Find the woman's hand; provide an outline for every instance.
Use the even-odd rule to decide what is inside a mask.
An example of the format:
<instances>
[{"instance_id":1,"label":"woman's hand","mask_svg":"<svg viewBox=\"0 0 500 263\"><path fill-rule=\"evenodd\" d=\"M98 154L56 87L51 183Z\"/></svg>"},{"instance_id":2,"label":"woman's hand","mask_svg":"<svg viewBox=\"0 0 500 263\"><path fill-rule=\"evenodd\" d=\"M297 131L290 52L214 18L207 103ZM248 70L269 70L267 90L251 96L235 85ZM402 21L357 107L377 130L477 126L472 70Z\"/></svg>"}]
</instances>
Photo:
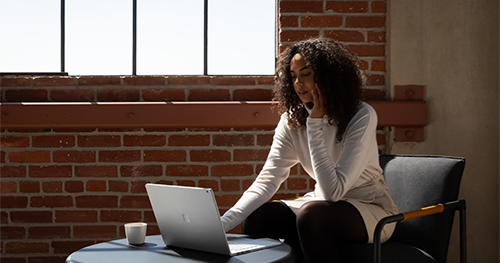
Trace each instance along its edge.
<instances>
[{"instance_id":1,"label":"woman's hand","mask_svg":"<svg viewBox=\"0 0 500 263\"><path fill-rule=\"evenodd\" d=\"M326 112L326 108L324 104L324 99L321 93L317 83L315 83L315 88L311 90L314 106L310 115L311 118L323 118Z\"/></svg>"}]
</instances>

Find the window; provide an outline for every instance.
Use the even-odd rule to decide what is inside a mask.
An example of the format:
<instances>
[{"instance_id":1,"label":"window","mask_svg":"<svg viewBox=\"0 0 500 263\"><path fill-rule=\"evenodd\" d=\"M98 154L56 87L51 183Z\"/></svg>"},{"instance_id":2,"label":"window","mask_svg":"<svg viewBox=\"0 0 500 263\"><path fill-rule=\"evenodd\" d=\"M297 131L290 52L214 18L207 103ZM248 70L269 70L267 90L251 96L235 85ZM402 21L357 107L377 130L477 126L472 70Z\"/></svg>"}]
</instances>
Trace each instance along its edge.
<instances>
[{"instance_id":1,"label":"window","mask_svg":"<svg viewBox=\"0 0 500 263\"><path fill-rule=\"evenodd\" d=\"M276 2L271 0L208 0L207 68L205 70L204 49L204 0L163 1L155 0L137 0L136 55L136 63L133 62L133 0L73 0L69 1L51 0L22 0L18 1L0 0L0 23L9 26L3 28L4 37L0 38L0 72L57 72L63 69L72 75L131 75L134 67L138 75L201 75L205 72L210 75L274 75ZM65 37L61 40L61 6L64 2L65 29Z\"/></svg>"}]
</instances>

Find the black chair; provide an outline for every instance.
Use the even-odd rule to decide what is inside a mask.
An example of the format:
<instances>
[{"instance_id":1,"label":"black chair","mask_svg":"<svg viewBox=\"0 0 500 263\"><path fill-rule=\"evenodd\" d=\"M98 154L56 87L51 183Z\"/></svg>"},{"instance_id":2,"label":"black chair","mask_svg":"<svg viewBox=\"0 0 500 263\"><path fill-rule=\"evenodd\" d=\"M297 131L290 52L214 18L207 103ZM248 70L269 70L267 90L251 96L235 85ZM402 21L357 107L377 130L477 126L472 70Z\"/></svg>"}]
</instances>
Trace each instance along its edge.
<instances>
[{"instance_id":1,"label":"black chair","mask_svg":"<svg viewBox=\"0 0 500 263\"><path fill-rule=\"evenodd\" d=\"M433 156L380 155L379 159L390 194L399 209L400 214L384 218L380 220L375 231L374 244L355 244L343 246L342 257L344 262L361 263L375 262L394 263L446 263L447 254L455 210L460 210L460 257L462 263L466 263L465 200L457 200L461 180L465 163L465 158ZM387 242L380 244L380 234L383 227L390 222L398 222L393 235Z\"/></svg>"}]
</instances>

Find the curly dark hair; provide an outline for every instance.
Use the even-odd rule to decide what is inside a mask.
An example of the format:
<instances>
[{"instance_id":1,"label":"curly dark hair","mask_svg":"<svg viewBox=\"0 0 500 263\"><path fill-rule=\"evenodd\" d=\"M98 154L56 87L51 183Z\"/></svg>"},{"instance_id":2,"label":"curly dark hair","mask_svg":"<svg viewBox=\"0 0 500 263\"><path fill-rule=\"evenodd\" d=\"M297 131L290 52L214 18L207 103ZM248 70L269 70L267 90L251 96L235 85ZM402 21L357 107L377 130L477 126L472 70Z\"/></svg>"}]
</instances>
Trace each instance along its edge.
<instances>
[{"instance_id":1,"label":"curly dark hair","mask_svg":"<svg viewBox=\"0 0 500 263\"><path fill-rule=\"evenodd\" d=\"M306 127L306 120L309 114L294 89L290 70L291 60L295 54L300 53L304 57L307 64L314 72L314 79L322 93L325 100L326 112L329 124L337 126L337 132L336 136L337 142L341 141L349 122L357 111L357 106L361 103L363 80L363 73L357 68L358 57L339 42L328 38L315 38L299 42L288 48L279 56L277 64L275 76L274 99L279 102L277 106L280 114L288 112L288 124L291 129L301 129Z\"/></svg>"}]
</instances>

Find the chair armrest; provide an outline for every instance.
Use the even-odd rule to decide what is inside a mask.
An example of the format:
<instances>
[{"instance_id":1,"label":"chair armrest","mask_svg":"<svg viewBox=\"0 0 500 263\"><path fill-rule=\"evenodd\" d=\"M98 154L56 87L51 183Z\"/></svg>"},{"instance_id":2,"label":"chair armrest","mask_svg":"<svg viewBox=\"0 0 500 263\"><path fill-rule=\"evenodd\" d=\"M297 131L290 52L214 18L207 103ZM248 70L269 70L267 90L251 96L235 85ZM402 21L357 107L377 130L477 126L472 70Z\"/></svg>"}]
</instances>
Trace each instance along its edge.
<instances>
[{"instance_id":1,"label":"chair armrest","mask_svg":"<svg viewBox=\"0 0 500 263\"><path fill-rule=\"evenodd\" d=\"M460 239L461 263L466 263L466 245L465 212L465 200L456 200L458 201L453 201L442 204L439 204L411 211L405 212L390 216L382 218L378 223L375 230L374 237L374 263L381 263L381 235L383 228L386 224L396 222L400 222L412 219L434 214L441 213L447 210L460 210Z\"/></svg>"}]
</instances>

